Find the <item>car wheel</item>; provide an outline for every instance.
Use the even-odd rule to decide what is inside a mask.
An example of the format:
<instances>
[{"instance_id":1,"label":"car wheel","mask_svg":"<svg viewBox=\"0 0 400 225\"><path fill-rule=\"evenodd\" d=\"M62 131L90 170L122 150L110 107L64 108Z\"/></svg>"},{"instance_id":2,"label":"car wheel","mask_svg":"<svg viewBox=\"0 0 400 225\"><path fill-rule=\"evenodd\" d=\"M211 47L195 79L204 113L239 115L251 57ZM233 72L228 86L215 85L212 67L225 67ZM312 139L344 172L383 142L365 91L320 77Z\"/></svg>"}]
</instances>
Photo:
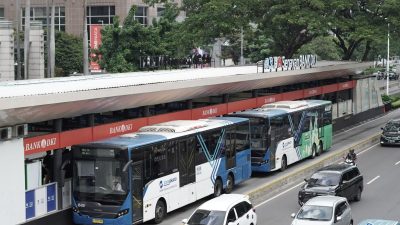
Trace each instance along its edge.
<instances>
[{"instance_id":1,"label":"car wheel","mask_svg":"<svg viewBox=\"0 0 400 225\"><path fill-rule=\"evenodd\" d=\"M361 192L362 194L361 188L358 188L357 194L356 195L354 199L356 201L360 201L361 199Z\"/></svg>"},{"instance_id":2,"label":"car wheel","mask_svg":"<svg viewBox=\"0 0 400 225\"><path fill-rule=\"evenodd\" d=\"M222 194L223 186L221 179L217 179L215 182L214 187L214 197L217 197L221 195Z\"/></svg>"},{"instance_id":3,"label":"car wheel","mask_svg":"<svg viewBox=\"0 0 400 225\"><path fill-rule=\"evenodd\" d=\"M166 214L166 206L164 202L165 201L159 200L158 201L156 205L155 212L155 217L154 222L157 224L161 223L163 220Z\"/></svg>"},{"instance_id":4,"label":"car wheel","mask_svg":"<svg viewBox=\"0 0 400 225\"><path fill-rule=\"evenodd\" d=\"M286 170L287 166L287 159L285 155L282 157L281 164L281 169L280 169L282 172Z\"/></svg>"},{"instance_id":5,"label":"car wheel","mask_svg":"<svg viewBox=\"0 0 400 225\"><path fill-rule=\"evenodd\" d=\"M230 174L229 174L227 179L227 183L225 192L229 194L230 193L232 192L234 184L234 180L232 175Z\"/></svg>"}]
</instances>

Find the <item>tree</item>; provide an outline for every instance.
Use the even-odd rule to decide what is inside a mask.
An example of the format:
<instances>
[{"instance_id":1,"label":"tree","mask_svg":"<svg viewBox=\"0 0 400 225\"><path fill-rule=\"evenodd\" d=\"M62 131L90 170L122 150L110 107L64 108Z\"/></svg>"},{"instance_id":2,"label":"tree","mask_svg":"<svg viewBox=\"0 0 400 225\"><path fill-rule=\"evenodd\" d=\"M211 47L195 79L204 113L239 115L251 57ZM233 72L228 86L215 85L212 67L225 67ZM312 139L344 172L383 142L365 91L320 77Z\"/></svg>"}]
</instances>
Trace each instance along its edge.
<instances>
[{"instance_id":1,"label":"tree","mask_svg":"<svg viewBox=\"0 0 400 225\"><path fill-rule=\"evenodd\" d=\"M56 76L67 76L75 72L81 72L83 65L83 60L82 39L66 33L59 31L55 33L55 61L56 69L55 67Z\"/></svg>"},{"instance_id":2,"label":"tree","mask_svg":"<svg viewBox=\"0 0 400 225\"><path fill-rule=\"evenodd\" d=\"M271 49L271 53L275 55L282 55L290 59L302 46L310 42L319 35L326 33L327 29L323 18L326 5L324 4L323 0L289 0L285 1L275 0L264 0L262 4L258 5L254 12L256 16L255 22L257 23L258 27L266 36L272 40Z\"/></svg>"},{"instance_id":3,"label":"tree","mask_svg":"<svg viewBox=\"0 0 400 225\"><path fill-rule=\"evenodd\" d=\"M98 54L103 55L99 61L101 66L110 72L125 72L139 70L140 57L145 56L164 55L166 51L161 44L161 40L158 29L152 26L145 27L136 20L134 18L136 8L132 7L129 12L129 13L122 26L120 24L118 17L115 17L113 25L107 26L102 31L102 38L103 36L102 44L99 49Z\"/></svg>"},{"instance_id":4,"label":"tree","mask_svg":"<svg viewBox=\"0 0 400 225\"><path fill-rule=\"evenodd\" d=\"M326 36L319 36L309 43L304 45L298 50L297 54L313 54L317 55L319 60L340 60L341 58L341 53L339 49L337 47L332 40L332 39L336 38L334 36L330 35Z\"/></svg>"}]
</instances>

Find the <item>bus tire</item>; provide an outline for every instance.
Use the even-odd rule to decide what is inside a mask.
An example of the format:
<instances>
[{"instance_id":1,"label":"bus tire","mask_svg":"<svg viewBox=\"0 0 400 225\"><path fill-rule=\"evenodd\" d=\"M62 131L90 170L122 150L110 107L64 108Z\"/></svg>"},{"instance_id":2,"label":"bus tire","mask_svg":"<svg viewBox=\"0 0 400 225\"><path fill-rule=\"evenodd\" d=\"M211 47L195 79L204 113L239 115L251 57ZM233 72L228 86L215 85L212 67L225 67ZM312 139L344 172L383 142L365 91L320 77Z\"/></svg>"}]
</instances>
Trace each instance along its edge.
<instances>
[{"instance_id":1,"label":"bus tire","mask_svg":"<svg viewBox=\"0 0 400 225\"><path fill-rule=\"evenodd\" d=\"M323 143L321 142L320 141L317 153L317 156L321 155L323 151Z\"/></svg>"},{"instance_id":2,"label":"bus tire","mask_svg":"<svg viewBox=\"0 0 400 225\"><path fill-rule=\"evenodd\" d=\"M165 202L161 199L159 199L156 205L155 211L155 215L154 222L157 224L161 223L165 217L166 213L166 206Z\"/></svg>"},{"instance_id":3,"label":"bus tire","mask_svg":"<svg viewBox=\"0 0 400 225\"><path fill-rule=\"evenodd\" d=\"M228 194L232 192L234 185L234 179L232 174L229 174L227 178L227 183L226 187L225 192L228 193Z\"/></svg>"},{"instance_id":4,"label":"bus tire","mask_svg":"<svg viewBox=\"0 0 400 225\"><path fill-rule=\"evenodd\" d=\"M281 166L280 171L282 172L286 170L287 166L287 160L286 155L283 155L282 158L281 162Z\"/></svg>"},{"instance_id":5,"label":"bus tire","mask_svg":"<svg viewBox=\"0 0 400 225\"><path fill-rule=\"evenodd\" d=\"M220 178L218 178L215 180L214 189L214 197L217 197L221 195L223 190L223 184Z\"/></svg>"},{"instance_id":6,"label":"bus tire","mask_svg":"<svg viewBox=\"0 0 400 225\"><path fill-rule=\"evenodd\" d=\"M315 158L317 153L317 149L315 144L313 144L312 148L312 152L310 158L313 159Z\"/></svg>"}]
</instances>

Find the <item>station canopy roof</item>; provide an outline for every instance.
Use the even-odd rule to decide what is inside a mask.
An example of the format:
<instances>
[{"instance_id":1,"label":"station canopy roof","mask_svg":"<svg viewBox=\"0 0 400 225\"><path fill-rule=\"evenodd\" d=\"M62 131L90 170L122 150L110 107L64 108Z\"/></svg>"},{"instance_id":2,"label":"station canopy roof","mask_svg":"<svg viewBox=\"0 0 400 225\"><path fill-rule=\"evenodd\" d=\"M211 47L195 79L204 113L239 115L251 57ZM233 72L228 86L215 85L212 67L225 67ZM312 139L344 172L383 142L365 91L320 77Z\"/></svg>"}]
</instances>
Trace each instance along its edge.
<instances>
[{"instance_id":1,"label":"station canopy roof","mask_svg":"<svg viewBox=\"0 0 400 225\"><path fill-rule=\"evenodd\" d=\"M40 79L5 82L0 82L0 127L19 124L39 122L54 119L74 117L87 114L113 111L144 106L198 98L245 91L249 90L279 86L352 75L372 65L372 63L342 62L319 61L315 67L307 69L286 71L261 73L262 68L253 65L249 66L213 68L137 72L118 74L110 74Z\"/></svg>"}]
</instances>

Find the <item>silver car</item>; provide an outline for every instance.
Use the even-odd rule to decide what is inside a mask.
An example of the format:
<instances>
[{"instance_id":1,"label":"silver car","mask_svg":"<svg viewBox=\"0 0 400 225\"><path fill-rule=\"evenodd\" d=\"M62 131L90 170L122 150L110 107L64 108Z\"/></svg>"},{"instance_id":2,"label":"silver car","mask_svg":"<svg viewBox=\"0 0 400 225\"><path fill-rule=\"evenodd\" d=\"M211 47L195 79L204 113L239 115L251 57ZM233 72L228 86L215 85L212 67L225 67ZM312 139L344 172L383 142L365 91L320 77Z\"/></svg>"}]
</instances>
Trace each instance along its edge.
<instances>
[{"instance_id":1,"label":"silver car","mask_svg":"<svg viewBox=\"0 0 400 225\"><path fill-rule=\"evenodd\" d=\"M345 198L336 196L319 196L311 199L306 202L302 207L297 214L295 212L291 215L293 219L292 225L349 225L353 225L353 221L351 211L349 204Z\"/></svg>"}]
</instances>

